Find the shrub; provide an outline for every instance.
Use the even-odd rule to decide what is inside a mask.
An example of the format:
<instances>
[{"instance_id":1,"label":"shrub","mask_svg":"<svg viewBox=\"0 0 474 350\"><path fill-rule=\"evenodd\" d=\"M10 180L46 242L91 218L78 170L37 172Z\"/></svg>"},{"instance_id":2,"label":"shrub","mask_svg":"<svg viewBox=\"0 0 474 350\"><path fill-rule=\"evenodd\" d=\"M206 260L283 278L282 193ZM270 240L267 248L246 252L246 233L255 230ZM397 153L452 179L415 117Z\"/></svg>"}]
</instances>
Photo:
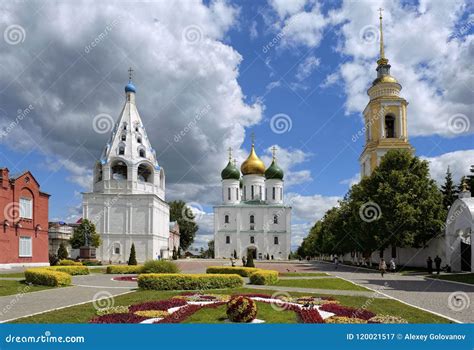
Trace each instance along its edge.
<instances>
[{"instance_id":1,"label":"shrub","mask_svg":"<svg viewBox=\"0 0 474 350\"><path fill-rule=\"evenodd\" d=\"M321 310L333 313L337 316L355 318L359 318L364 320L368 320L376 315L372 312L365 309L358 309L344 306L337 304L332 303L328 303L321 306L320 309Z\"/></svg>"},{"instance_id":2,"label":"shrub","mask_svg":"<svg viewBox=\"0 0 474 350\"><path fill-rule=\"evenodd\" d=\"M68 259L61 259L60 261L59 259L58 265L63 266L82 266L84 265L80 262L75 261Z\"/></svg>"},{"instance_id":3,"label":"shrub","mask_svg":"<svg viewBox=\"0 0 474 350\"><path fill-rule=\"evenodd\" d=\"M59 260L56 254L51 254L50 252L49 256L49 260L50 266L53 266L57 264Z\"/></svg>"},{"instance_id":4,"label":"shrub","mask_svg":"<svg viewBox=\"0 0 474 350\"><path fill-rule=\"evenodd\" d=\"M255 267L254 261L253 258L253 254L250 250L247 255L247 258L246 267Z\"/></svg>"},{"instance_id":5,"label":"shrub","mask_svg":"<svg viewBox=\"0 0 474 350\"><path fill-rule=\"evenodd\" d=\"M171 298L173 299L146 302L138 304L131 305L129 308L130 312L142 311L151 310L157 310L166 311L171 308L182 306L184 306L187 304L185 300L177 298Z\"/></svg>"},{"instance_id":6,"label":"shrub","mask_svg":"<svg viewBox=\"0 0 474 350\"><path fill-rule=\"evenodd\" d=\"M51 268L33 268L25 271L25 278L26 282L38 285L53 286L65 286L71 284L71 276L68 274L63 272L51 270Z\"/></svg>"},{"instance_id":7,"label":"shrub","mask_svg":"<svg viewBox=\"0 0 474 350\"><path fill-rule=\"evenodd\" d=\"M62 260L67 258L69 254L65 245L63 242L61 242L57 253L58 259Z\"/></svg>"},{"instance_id":8,"label":"shrub","mask_svg":"<svg viewBox=\"0 0 474 350\"><path fill-rule=\"evenodd\" d=\"M278 273L277 271L267 270L259 270L255 272L253 272L250 276L250 283L252 284L259 285L263 285L274 284L279 281L278 280Z\"/></svg>"},{"instance_id":9,"label":"shrub","mask_svg":"<svg viewBox=\"0 0 474 350\"><path fill-rule=\"evenodd\" d=\"M98 316L89 321L89 323L103 324L124 323L139 323L148 318L141 316L140 316L130 313L117 313L115 314L109 314L101 316Z\"/></svg>"},{"instance_id":10,"label":"shrub","mask_svg":"<svg viewBox=\"0 0 474 350\"><path fill-rule=\"evenodd\" d=\"M373 317L368 320L368 323L375 323L394 324L404 324L408 323L407 320L397 316L385 315L378 315Z\"/></svg>"},{"instance_id":11,"label":"shrub","mask_svg":"<svg viewBox=\"0 0 474 350\"><path fill-rule=\"evenodd\" d=\"M230 321L235 322L243 323L247 323L252 321L256 318L257 312L257 308L256 304L252 299L242 296L237 296L232 298L227 304L227 309L226 313Z\"/></svg>"},{"instance_id":12,"label":"shrub","mask_svg":"<svg viewBox=\"0 0 474 350\"><path fill-rule=\"evenodd\" d=\"M258 269L256 268L241 267L219 266L211 266L206 269L206 273L211 274L237 274L243 277L248 277L254 272L258 271Z\"/></svg>"},{"instance_id":13,"label":"shrub","mask_svg":"<svg viewBox=\"0 0 474 350\"><path fill-rule=\"evenodd\" d=\"M85 266L101 266L102 264L102 262L96 259L88 259L86 260L82 260L82 264Z\"/></svg>"},{"instance_id":14,"label":"shrub","mask_svg":"<svg viewBox=\"0 0 474 350\"><path fill-rule=\"evenodd\" d=\"M144 310L142 311L136 311L134 314L136 315L145 317L150 318L163 318L169 316L169 314L167 311L159 310Z\"/></svg>"},{"instance_id":15,"label":"shrub","mask_svg":"<svg viewBox=\"0 0 474 350\"><path fill-rule=\"evenodd\" d=\"M368 321L363 319L350 317L341 316L333 316L326 319L325 322L331 324L331 323L336 324L364 324Z\"/></svg>"},{"instance_id":16,"label":"shrub","mask_svg":"<svg viewBox=\"0 0 474 350\"><path fill-rule=\"evenodd\" d=\"M143 265L129 265L131 266L125 265L109 265L111 266L107 266L106 271L107 274L139 274L143 272Z\"/></svg>"},{"instance_id":17,"label":"shrub","mask_svg":"<svg viewBox=\"0 0 474 350\"><path fill-rule=\"evenodd\" d=\"M89 269L85 266L53 266L51 267L47 267L46 269L50 270L63 272L68 274L71 275L88 275L89 273Z\"/></svg>"},{"instance_id":18,"label":"shrub","mask_svg":"<svg viewBox=\"0 0 474 350\"><path fill-rule=\"evenodd\" d=\"M190 290L207 289L232 288L241 287L243 284L243 279L238 275L232 275L216 274L212 275L208 274L142 274L138 276L138 286L143 289L158 290Z\"/></svg>"},{"instance_id":19,"label":"shrub","mask_svg":"<svg viewBox=\"0 0 474 350\"><path fill-rule=\"evenodd\" d=\"M101 308L97 310L96 315L101 316L110 314L129 313L129 306L113 306L111 307Z\"/></svg>"},{"instance_id":20,"label":"shrub","mask_svg":"<svg viewBox=\"0 0 474 350\"><path fill-rule=\"evenodd\" d=\"M180 271L178 267L174 262L163 260L149 260L144 263L143 270L144 273L179 273Z\"/></svg>"},{"instance_id":21,"label":"shrub","mask_svg":"<svg viewBox=\"0 0 474 350\"><path fill-rule=\"evenodd\" d=\"M135 246L133 242L130 250L130 254L128 262L128 265L137 265L136 254Z\"/></svg>"}]
</instances>

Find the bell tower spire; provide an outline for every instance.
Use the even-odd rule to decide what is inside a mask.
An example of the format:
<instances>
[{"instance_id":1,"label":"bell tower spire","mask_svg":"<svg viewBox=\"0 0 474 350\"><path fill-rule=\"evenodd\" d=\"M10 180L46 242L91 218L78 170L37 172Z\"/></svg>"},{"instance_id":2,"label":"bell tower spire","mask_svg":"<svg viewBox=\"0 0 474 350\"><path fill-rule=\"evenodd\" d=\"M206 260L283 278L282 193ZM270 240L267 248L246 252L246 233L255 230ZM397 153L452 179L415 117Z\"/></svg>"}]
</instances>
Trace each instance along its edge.
<instances>
[{"instance_id":1,"label":"bell tower spire","mask_svg":"<svg viewBox=\"0 0 474 350\"><path fill-rule=\"evenodd\" d=\"M388 63L388 59L385 58L384 47L383 33L383 29L382 20L383 20L382 13L384 9L382 8L380 8L378 9L379 13L379 17L380 25L379 23L380 29L380 56L378 61L377 62L379 65Z\"/></svg>"}]
</instances>

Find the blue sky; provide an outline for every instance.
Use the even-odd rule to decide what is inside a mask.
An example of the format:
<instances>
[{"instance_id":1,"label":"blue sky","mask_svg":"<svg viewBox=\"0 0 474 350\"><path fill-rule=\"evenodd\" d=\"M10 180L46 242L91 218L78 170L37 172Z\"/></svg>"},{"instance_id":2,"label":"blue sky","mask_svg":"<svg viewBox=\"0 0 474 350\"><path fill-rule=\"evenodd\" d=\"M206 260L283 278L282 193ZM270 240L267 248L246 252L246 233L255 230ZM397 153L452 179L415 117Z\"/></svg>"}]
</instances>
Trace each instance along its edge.
<instances>
[{"instance_id":1,"label":"blue sky","mask_svg":"<svg viewBox=\"0 0 474 350\"><path fill-rule=\"evenodd\" d=\"M103 112L116 121L124 101L123 87L126 83L128 66L134 67L138 108L160 163L167 173L167 199L182 199L195 207L201 229L196 243L203 246L212 236L212 205L220 202L219 173L226 163L228 146L233 147L239 164L248 154L251 132L256 134L257 152L268 164L272 145L279 147L278 158L285 171L286 193L293 206L293 246L297 245L314 222L343 195L357 179L364 138L352 139L362 128L361 112L368 101L366 90L374 78L378 51L378 7L384 7L384 36L387 57L392 65L392 73L403 86L402 94L408 101L409 138L417 154L429 160L433 178L440 182L449 164L457 181L474 162L472 93L473 23L472 6L467 1L423 2L270 0L231 2L216 1L201 3L196 1L90 5L87 1L55 5L28 1L2 5L5 18L0 29L3 33L0 58L0 125L4 131L0 140L0 163L13 173L26 169L31 170L45 191L51 194L49 219L71 221L80 217L81 192L89 190L92 167L109 135L94 132L93 118ZM172 137L185 128L203 106L210 106L209 110L178 143ZM292 126L279 133L271 129L274 118L283 118ZM17 115L31 105L33 111L20 121Z\"/></svg>"}]
</instances>

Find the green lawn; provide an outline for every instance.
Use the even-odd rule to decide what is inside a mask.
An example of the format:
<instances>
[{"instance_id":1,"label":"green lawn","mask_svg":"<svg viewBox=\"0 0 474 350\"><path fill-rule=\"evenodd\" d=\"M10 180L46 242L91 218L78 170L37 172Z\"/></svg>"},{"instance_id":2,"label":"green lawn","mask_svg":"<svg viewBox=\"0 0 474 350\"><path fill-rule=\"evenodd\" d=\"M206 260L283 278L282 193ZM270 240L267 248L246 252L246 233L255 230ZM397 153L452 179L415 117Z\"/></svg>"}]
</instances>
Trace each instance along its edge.
<instances>
[{"instance_id":1,"label":"green lawn","mask_svg":"<svg viewBox=\"0 0 474 350\"><path fill-rule=\"evenodd\" d=\"M426 277L437 279L460 282L471 284L474 284L474 273L465 273L463 274L440 275L432 275Z\"/></svg>"},{"instance_id":2,"label":"green lawn","mask_svg":"<svg viewBox=\"0 0 474 350\"><path fill-rule=\"evenodd\" d=\"M353 296L334 296L343 305L359 308L363 307L378 314L388 314L402 317L411 323L451 323L449 320L390 299L382 299ZM17 320L11 323L87 323L91 318L95 316L95 309L91 303L88 303L24 318ZM169 298L177 294L176 292L144 291L139 291L134 292L115 297L114 300L114 305L128 305L145 301L165 299ZM296 319L287 320L287 317L294 317L288 311L280 312L275 311L273 315L268 314L271 310L266 307L271 305L264 305L258 317L264 319L268 322L283 322L288 323ZM259 290L244 288L229 290L210 290L209 293L228 294L251 293L262 293L271 295L277 291L265 290ZM221 311L211 310L201 310L193 316L193 322L198 323L207 323L212 321L209 321L210 313L205 311L215 311L219 313L212 322L220 322L218 317L223 317ZM313 295L326 296L330 295L324 295L308 293L297 293L291 292L290 295L295 296Z\"/></svg>"},{"instance_id":3,"label":"green lawn","mask_svg":"<svg viewBox=\"0 0 474 350\"><path fill-rule=\"evenodd\" d=\"M30 285L30 286L25 284L24 281L12 280L0 280L0 296L15 295L15 294L33 292L41 290L53 288L54 287Z\"/></svg>"},{"instance_id":4,"label":"green lawn","mask_svg":"<svg viewBox=\"0 0 474 350\"><path fill-rule=\"evenodd\" d=\"M257 318L267 321L264 323L297 323L297 314L293 311L276 311L270 304L261 302L256 302L257 306ZM183 323L224 323L227 318L225 304L217 308L205 308L200 310L186 319Z\"/></svg>"},{"instance_id":5,"label":"green lawn","mask_svg":"<svg viewBox=\"0 0 474 350\"><path fill-rule=\"evenodd\" d=\"M0 277L4 277L19 278L23 278L25 277L23 272L19 272L15 273L0 273Z\"/></svg>"},{"instance_id":6,"label":"green lawn","mask_svg":"<svg viewBox=\"0 0 474 350\"><path fill-rule=\"evenodd\" d=\"M320 272L285 272L283 273L279 273L279 276L284 277L312 277L329 276L329 274L328 273Z\"/></svg>"},{"instance_id":7,"label":"green lawn","mask_svg":"<svg viewBox=\"0 0 474 350\"><path fill-rule=\"evenodd\" d=\"M279 286L293 287L306 288L321 289L344 290L366 291L370 291L370 290L339 278L320 278L316 279L294 279L280 280L274 285Z\"/></svg>"}]
</instances>

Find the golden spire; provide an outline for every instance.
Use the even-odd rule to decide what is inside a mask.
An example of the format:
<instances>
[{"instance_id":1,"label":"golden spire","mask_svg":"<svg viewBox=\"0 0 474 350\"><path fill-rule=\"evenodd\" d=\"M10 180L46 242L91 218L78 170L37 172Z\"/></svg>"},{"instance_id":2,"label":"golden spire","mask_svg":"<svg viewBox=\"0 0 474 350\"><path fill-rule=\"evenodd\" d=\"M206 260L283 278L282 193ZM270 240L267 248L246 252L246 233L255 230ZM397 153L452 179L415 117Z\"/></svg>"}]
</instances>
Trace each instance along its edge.
<instances>
[{"instance_id":1,"label":"golden spire","mask_svg":"<svg viewBox=\"0 0 474 350\"><path fill-rule=\"evenodd\" d=\"M385 58L384 49L383 33L382 18L383 20L382 14L383 8L379 8L378 11L379 11L380 29L380 57L378 61L376 62L380 65L389 63L388 62L388 59Z\"/></svg>"}]
</instances>

